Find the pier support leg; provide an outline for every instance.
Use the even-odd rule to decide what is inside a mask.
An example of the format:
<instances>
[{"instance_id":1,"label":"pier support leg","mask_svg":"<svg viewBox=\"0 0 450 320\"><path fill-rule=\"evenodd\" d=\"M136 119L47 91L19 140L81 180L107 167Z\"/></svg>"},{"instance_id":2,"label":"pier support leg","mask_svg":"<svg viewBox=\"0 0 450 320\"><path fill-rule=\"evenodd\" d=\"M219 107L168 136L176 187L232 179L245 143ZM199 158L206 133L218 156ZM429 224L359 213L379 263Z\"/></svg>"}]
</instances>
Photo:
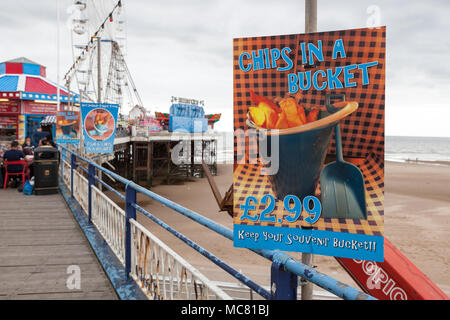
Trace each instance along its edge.
<instances>
[{"instance_id":1,"label":"pier support leg","mask_svg":"<svg viewBox=\"0 0 450 320\"><path fill-rule=\"evenodd\" d=\"M147 151L146 168L146 186L150 188L151 184L149 186L149 181L151 180L150 165L151 167L152 157L152 152L151 143L147 143Z\"/></svg>"},{"instance_id":2,"label":"pier support leg","mask_svg":"<svg viewBox=\"0 0 450 320\"><path fill-rule=\"evenodd\" d=\"M131 141L127 146L123 155L124 165L125 175L123 176L127 179L130 179L130 175L129 174L130 170L129 169L130 161L130 157L131 147L130 149Z\"/></svg>"},{"instance_id":3,"label":"pier support leg","mask_svg":"<svg viewBox=\"0 0 450 320\"><path fill-rule=\"evenodd\" d=\"M166 176L167 185L171 184L170 183L170 179L171 163L171 154L170 141L167 141L166 143L166 147L167 165L167 178Z\"/></svg>"},{"instance_id":4,"label":"pier support leg","mask_svg":"<svg viewBox=\"0 0 450 320\"><path fill-rule=\"evenodd\" d=\"M154 155L154 142L152 141L150 142L149 155L149 166L148 164L149 170L149 181L148 183L149 187L152 187L153 179L153 167L154 159L153 161Z\"/></svg>"},{"instance_id":5,"label":"pier support leg","mask_svg":"<svg viewBox=\"0 0 450 320\"><path fill-rule=\"evenodd\" d=\"M137 155L136 148L136 144L137 143L133 142L132 147L132 180L136 182L137 180L136 170L137 160L136 161Z\"/></svg>"}]
</instances>

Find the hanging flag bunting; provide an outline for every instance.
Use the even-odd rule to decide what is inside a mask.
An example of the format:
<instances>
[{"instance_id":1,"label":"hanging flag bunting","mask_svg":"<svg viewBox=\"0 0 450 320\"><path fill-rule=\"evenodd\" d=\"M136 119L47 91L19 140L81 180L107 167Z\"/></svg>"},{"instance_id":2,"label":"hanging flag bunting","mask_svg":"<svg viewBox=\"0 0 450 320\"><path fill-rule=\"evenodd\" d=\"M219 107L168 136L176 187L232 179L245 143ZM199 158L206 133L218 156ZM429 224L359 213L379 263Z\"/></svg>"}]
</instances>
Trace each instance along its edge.
<instances>
[{"instance_id":1,"label":"hanging flag bunting","mask_svg":"<svg viewBox=\"0 0 450 320\"><path fill-rule=\"evenodd\" d=\"M109 22L113 22L113 14L116 9L121 7L121 1L118 1L107 17L103 22L99 28L98 28L93 37L92 37L90 42L92 43L92 38L96 38L98 33L100 30L101 28L103 31L105 23L109 20ZM76 60L76 63L74 63L73 68L74 70L76 65L80 60L80 56L84 54L84 50ZM65 74L64 79L65 81L69 76L71 74L72 68ZM90 46L86 46L85 51L88 52L88 47Z\"/></svg>"}]
</instances>

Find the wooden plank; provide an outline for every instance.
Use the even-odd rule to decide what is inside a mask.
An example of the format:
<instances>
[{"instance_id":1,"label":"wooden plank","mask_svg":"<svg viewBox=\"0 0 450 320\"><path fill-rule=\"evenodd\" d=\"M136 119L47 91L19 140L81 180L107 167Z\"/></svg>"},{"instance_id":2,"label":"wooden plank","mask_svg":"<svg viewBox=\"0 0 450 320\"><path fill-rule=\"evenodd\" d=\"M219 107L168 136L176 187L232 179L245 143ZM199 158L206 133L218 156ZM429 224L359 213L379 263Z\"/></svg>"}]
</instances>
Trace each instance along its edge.
<instances>
[{"instance_id":1,"label":"wooden plank","mask_svg":"<svg viewBox=\"0 0 450 320\"><path fill-rule=\"evenodd\" d=\"M67 266L72 265L77 265L85 263L92 263L92 258L91 254L86 254L82 255L78 254L76 255L72 255L68 257L54 256L56 257L46 257L41 256L19 257L14 259L11 257L9 261L4 261L2 256L2 263L1 267L10 266L17 266L26 265L30 266L37 265L48 265L63 264Z\"/></svg>"},{"instance_id":2,"label":"wooden plank","mask_svg":"<svg viewBox=\"0 0 450 320\"><path fill-rule=\"evenodd\" d=\"M29 276L22 279L11 279L7 282L3 282L1 287L0 292L9 294L32 293L68 292L77 291L92 291L97 288L105 288L109 285L109 281L103 278L89 277L82 275L80 281L80 289L72 289L67 287L67 274L63 274L59 276L48 274L30 274Z\"/></svg>"},{"instance_id":3,"label":"wooden plank","mask_svg":"<svg viewBox=\"0 0 450 320\"><path fill-rule=\"evenodd\" d=\"M33 294L21 293L14 296L14 299L19 300L56 300L54 299L63 300L110 300L110 291L93 291L85 292L74 291L70 292L43 293ZM0 294L0 300L7 299L11 299L8 296Z\"/></svg>"},{"instance_id":4,"label":"wooden plank","mask_svg":"<svg viewBox=\"0 0 450 320\"><path fill-rule=\"evenodd\" d=\"M0 267L0 281L10 280L11 273L15 273L18 278L28 275L32 273L46 274L65 274L67 271L67 264L55 264L53 265L47 264L38 266L32 265L8 266ZM88 262L88 263L79 264L81 274L91 275L92 274L98 274L98 271L102 270L100 266L96 264Z\"/></svg>"},{"instance_id":5,"label":"wooden plank","mask_svg":"<svg viewBox=\"0 0 450 320\"><path fill-rule=\"evenodd\" d=\"M72 214L59 194L43 196L26 196L14 189L0 190L0 299L118 299L113 288ZM67 279L71 275L68 271L68 266L78 265L80 269L81 289L72 289L67 286Z\"/></svg>"}]
</instances>

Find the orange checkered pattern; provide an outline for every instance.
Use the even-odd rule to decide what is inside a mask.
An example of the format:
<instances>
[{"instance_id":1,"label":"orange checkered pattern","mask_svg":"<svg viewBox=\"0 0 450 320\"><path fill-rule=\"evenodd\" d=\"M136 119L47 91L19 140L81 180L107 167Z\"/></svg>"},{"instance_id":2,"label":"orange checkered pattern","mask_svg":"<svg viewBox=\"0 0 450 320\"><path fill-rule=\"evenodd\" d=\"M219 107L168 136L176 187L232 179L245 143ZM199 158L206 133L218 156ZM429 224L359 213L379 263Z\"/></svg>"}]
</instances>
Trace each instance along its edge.
<instances>
[{"instance_id":1,"label":"orange checkered pattern","mask_svg":"<svg viewBox=\"0 0 450 320\"><path fill-rule=\"evenodd\" d=\"M331 93L336 94L345 93L347 101L357 101L359 105L358 110L342 121L341 125L342 135L342 145L344 155L354 157L365 157L372 151L384 160L384 117L385 95L385 44L386 31L384 27L377 29L362 29L326 32L301 35L301 42L307 42L317 43L317 40L322 40L324 62L320 62L317 67L311 70L324 70L341 66L378 61L378 65L369 69L369 85L363 85L360 72L354 72L356 87L333 90L308 90L303 96L302 101L306 106L325 105L325 95ZM346 52L346 58L333 60L331 58L333 46L336 39L342 39ZM301 57L298 57L298 67L297 72L305 71L305 67L301 63ZM329 152L335 155L335 143L333 139Z\"/></svg>"},{"instance_id":2,"label":"orange checkered pattern","mask_svg":"<svg viewBox=\"0 0 450 320\"><path fill-rule=\"evenodd\" d=\"M260 95L268 97L284 96L288 89L287 75L293 70L282 72L271 69L256 71L243 72L239 67L239 57L241 53L267 48L276 48L280 49L287 47L292 49L289 55L290 59L294 62L294 70L296 70L297 50L296 50L300 35L285 35L281 36L275 36L234 39L234 129L247 129L246 123L248 107L253 105L250 99L250 90L253 90ZM245 148L246 161L250 153L257 153L256 138L238 137L235 141L235 156L236 154L236 148ZM285 67L286 63L282 59L278 60L278 67ZM236 146L239 140L240 146Z\"/></svg>"},{"instance_id":3,"label":"orange checkered pattern","mask_svg":"<svg viewBox=\"0 0 450 320\"><path fill-rule=\"evenodd\" d=\"M376 155L371 153L362 164L358 165L363 174L365 183L367 208L367 220L361 219L348 219L320 218L312 227L318 230L354 233L383 236L384 230L383 220L384 212L383 200L384 196L383 190L384 186L383 178L384 172L383 160L378 159ZM274 210L271 215L276 217L276 222L280 218L284 223L254 222L248 220L240 221L243 211L239 206L245 203L246 196L253 196L260 200L266 194L275 195L272 191L270 182L267 177L259 174L260 167L256 165L239 165L234 172L234 224L257 225L299 228L302 226L312 226L302 221L308 216L305 211L295 223L287 223L284 219L289 213L284 210L282 200L276 200L276 205ZM254 212L248 212L252 216L257 212L261 212L266 206L261 204ZM320 199L320 186L318 184L315 195Z\"/></svg>"},{"instance_id":4,"label":"orange checkered pattern","mask_svg":"<svg viewBox=\"0 0 450 320\"><path fill-rule=\"evenodd\" d=\"M292 35L234 39L234 128L246 130L247 109L254 104L250 99L250 90L269 98L288 96L288 74L309 70L313 72L341 66L378 61L378 65L369 69L369 85L362 85L361 73L355 72L353 81L357 83L357 87L334 90L325 89L320 91L312 89L304 92L300 102L307 108L314 106L325 107L325 95L345 93L347 101L358 101L359 108L352 114L341 121L342 144L344 157L356 157L366 159L359 167L363 173L366 187L366 197L368 212L368 220L350 219L320 219L313 227L323 230L383 235L384 193L384 135L385 63L386 27L381 27ZM270 182L263 176L259 175L259 165L235 165L234 182L234 223L240 223L239 218L242 214L239 206L249 194L259 198L268 193L272 193ZM241 53L266 48L281 48L288 47L292 49L290 56L294 63L294 69L283 72L271 69L243 72L239 67L239 57ZM318 39L322 40L324 60L311 67L302 64L300 43L312 42L316 44ZM245 139L235 139L235 156L238 149L245 148L246 160L250 153L257 153L256 139L250 137ZM337 39L342 39L345 47L346 58L339 58L335 60L331 58L333 46ZM288 213L283 210L281 201L277 201L277 205L273 213L280 219ZM266 225L290 227L299 227L303 224L301 219L296 223L279 225L275 223ZM333 138L330 144L328 154L335 154L335 143ZM320 196L318 186L316 195ZM343 82L342 74L339 79Z\"/></svg>"}]
</instances>

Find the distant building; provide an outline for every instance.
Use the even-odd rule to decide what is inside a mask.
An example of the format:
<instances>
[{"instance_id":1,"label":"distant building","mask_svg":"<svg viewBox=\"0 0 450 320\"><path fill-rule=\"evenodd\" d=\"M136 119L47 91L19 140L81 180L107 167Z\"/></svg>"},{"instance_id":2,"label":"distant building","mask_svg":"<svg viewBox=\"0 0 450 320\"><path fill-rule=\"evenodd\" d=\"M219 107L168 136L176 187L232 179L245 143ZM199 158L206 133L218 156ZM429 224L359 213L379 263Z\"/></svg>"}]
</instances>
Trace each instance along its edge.
<instances>
[{"instance_id":1,"label":"distant building","mask_svg":"<svg viewBox=\"0 0 450 320\"><path fill-rule=\"evenodd\" d=\"M41 126L42 120L48 116L52 116L56 115L57 109L57 85L46 78L46 67L41 65L26 58L22 57L17 59L6 61L0 63L0 144L7 143L16 140L23 142L26 136L32 136L36 129ZM68 104L69 98L67 89L59 85L60 93L61 110L65 110ZM72 92L70 98L73 103L78 104L80 96ZM52 134L53 129L51 125L45 128Z\"/></svg>"}]
</instances>

